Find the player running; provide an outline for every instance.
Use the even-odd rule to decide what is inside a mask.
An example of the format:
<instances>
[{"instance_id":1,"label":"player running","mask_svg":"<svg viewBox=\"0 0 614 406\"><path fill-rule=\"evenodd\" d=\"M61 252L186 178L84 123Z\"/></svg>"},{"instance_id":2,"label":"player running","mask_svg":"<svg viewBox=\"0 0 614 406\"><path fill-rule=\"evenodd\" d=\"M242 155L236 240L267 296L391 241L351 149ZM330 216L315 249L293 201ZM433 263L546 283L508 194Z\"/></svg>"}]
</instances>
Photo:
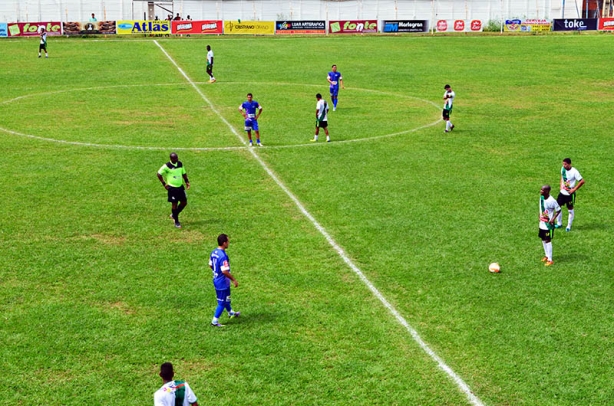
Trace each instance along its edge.
<instances>
[{"instance_id":1,"label":"player running","mask_svg":"<svg viewBox=\"0 0 614 406\"><path fill-rule=\"evenodd\" d=\"M336 111L336 107L338 102L338 97L339 87L341 84L341 88L345 89L343 83L343 79L341 73L337 71L337 66L332 64L332 71L328 73L327 79L330 85L330 90L331 100L333 104L333 111Z\"/></svg>"},{"instance_id":2,"label":"player running","mask_svg":"<svg viewBox=\"0 0 614 406\"><path fill-rule=\"evenodd\" d=\"M208 52L207 55L207 65L206 69L207 73L210 77L209 83L213 83L217 81L216 80L212 73L213 71L214 55L210 45L207 45L206 48Z\"/></svg>"},{"instance_id":3,"label":"player running","mask_svg":"<svg viewBox=\"0 0 614 406\"><path fill-rule=\"evenodd\" d=\"M327 116L329 109L328 105L326 101L322 99L322 95L319 93L315 95L317 100L316 109L316 125L314 139L310 140L313 142L317 142L320 128L323 128L327 138L327 142L330 142L328 127Z\"/></svg>"},{"instance_id":4,"label":"player running","mask_svg":"<svg viewBox=\"0 0 614 406\"><path fill-rule=\"evenodd\" d=\"M555 218L559 215L561 208L555 199L550 195L551 187L548 185L543 185L540 191L540 197L539 234L540 239L541 237L546 257L542 258L542 262L545 262L545 266L549 266L553 265L552 254L552 240L554 233L554 226Z\"/></svg>"},{"instance_id":5,"label":"player running","mask_svg":"<svg viewBox=\"0 0 614 406\"><path fill-rule=\"evenodd\" d=\"M565 204L568 209L568 224L566 228L567 233L571 231L572 223L574 219L574 206L576 198L576 191L583 186L585 182L578 170L571 165L571 158L564 158L561 170L560 192L557 198L557 202L562 208ZM558 215L555 227L560 229L562 226L562 209L559 215Z\"/></svg>"},{"instance_id":6,"label":"player running","mask_svg":"<svg viewBox=\"0 0 614 406\"><path fill-rule=\"evenodd\" d=\"M253 100L253 97L251 93L247 93L247 101L243 102L239 107L239 111L243 116L245 120L245 130L247 133L249 140L249 145L253 147L252 137L251 132L254 131L256 136L257 144L258 146L262 146L260 139L259 126L257 121L260 116L262 112L262 107L257 101Z\"/></svg>"},{"instance_id":7,"label":"player running","mask_svg":"<svg viewBox=\"0 0 614 406\"><path fill-rule=\"evenodd\" d=\"M225 252L229 245L229 240L227 234L220 234L217 239L218 244L218 248L212 251L210 256L209 265L213 273L213 284L216 291L217 301L217 305L211 325L215 327L224 327L219 322L219 318L222 314L225 309L231 318L240 316L240 312L233 311L231 307L230 282L234 284L235 288L238 287L238 281L230 272L229 258Z\"/></svg>"},{"instance_id":8,"label":"player running","mask_svg":"<svg viewBox=\"0 0 614 406\"><path fill-rule=\"evenodd\" d=\"M45 28L44 27L40 27L40 42L39 47L38 58L41 58L41 51L44 50L45 52L45 58L48 58L47 45L47 33Z\"/></svg>"},{"instance_id":9,"label":"player running","mask_svg":"<svg viewBox=\"0 0 614 406\"><path fill-rule=\"evenodd\" d=\"M450 116L452 112L453 104L455 96L455 92L454 92L449 84L444 86L445 92L443 97L444 101L443 113L442 111L443 120L446 121L446 125L445 134L453 130L454 126L450 120Z\"/></svg>"}]
</instances>

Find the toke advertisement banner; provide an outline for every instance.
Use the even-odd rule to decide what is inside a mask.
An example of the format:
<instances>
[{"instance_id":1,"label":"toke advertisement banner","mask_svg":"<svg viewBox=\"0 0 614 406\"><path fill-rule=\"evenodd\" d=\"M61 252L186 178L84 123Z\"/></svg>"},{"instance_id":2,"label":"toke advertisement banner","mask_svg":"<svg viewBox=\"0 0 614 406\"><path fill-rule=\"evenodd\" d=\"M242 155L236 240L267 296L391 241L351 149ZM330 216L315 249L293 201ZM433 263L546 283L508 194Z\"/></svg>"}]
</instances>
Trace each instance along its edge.
<instances>
[{"instance_id":1,"label":"toke advertisement banner","mask_svg":"<svg viewBox=\"0 0 614 406\"><path fill-rule=\"evenodd\" d=\"M378 32L378 20L338 20L334 21L329 21L329 32L335 34L351 34L374 33Z\"/></svg>"},{"instance_id":2,"label":"toke advertisement banner","mask_svg":"<svg viewBox=\"0 0 614 406\"><path fill-rule=\"evenodd\" d=\"M401 20L389 21L385 20L383 23L382 32L387 33L397 33L428 32L428 24L427 20Z\"/></svg>"},{"instance_id":3,"label":"toke advertisement banner","mask_svg":"<svg viewBox=\"0 0 614 406\"><path fill-rule=\"evenodd\" d=\"M164 20L155 20L151 21L143 20L118 20L116 30L118 34L122 35L135 34L171 34L171 26L170 21Z\"/></svg>"},{"instance_id":4,"label":"toke advertisement banner","mask_svg":"<svg viewBox=\"0 0 614 406\"><path fill-rule=\"evenodd\" d=\"M218 35L223 33L223 22L220 20L207 20L191 21L185 20L187 21L172 21L172 33L175 34L218 34Z\"/></svg>"},{"instance_id":5,"label":"toke advertisement banner","mask_svg":"<svg viewBox=\"0 0 614 406\"><path fill-rule=\"evenodd\" d=\"M275 34L275 21L244 21L236 20L234 21L224 21L224 34L236 35L247 34L271 35Z\"/></svg>"},{"instance_id":6,"label":"toke advertisement banner","mask_svg":"<svg viewBox=\"0 0 614 406\"><path fill-rule=\"evenodd\" d=\"M99 34L116 34L116 21L100 21L96 22L63 22L63 35L76 35Z\"/></svg>"},{"instance_id":7,"label":"toke advertisement banner","mask_svg":"<svg viewBox=\"0 0 614 406\"><path fill-rule=\"evenodd\" d=\"M598 29L602 31L614 31L614 18L600 18L598 24ZM1 37L1 33L0 31L0 35Z\"/></svg>"},{"instance_id":8,"label":"toke advertisement banner","mask_svg":"<svg viewBox=\"0 0 614 406\"><path fill-rule=\"evenodd\" d=\"M481 20L437 20L435 28L437 32L483 32L483 24Z\"/></svg>"},{"instance_id":9,"label":"toke advertisement banner","mask_svg":"<svg viewBox=\"0 0 614 406\"><path fill-rule=\"evenodd\" d=\"M57 36L62 35L61 31L62 27L61 22L33 22L29 23L8 23L8 29L9 37L28 36L39 36L39 27L45 27L48 36Z\"/></svg>"},{"instance_id":10,"label":"toke advertisement banner","mask_svg":"<svg viewBox=\"0 0 614 406\"><path fill-rule=\"evenodd\" d=\"M276 21L276 34L282 34L280 35L291 34L326 34L326 23L324 20L312 21Z\"/></svg>"},{"instance_id":11,"label":"toke advertisement banner","mask_svg":"<svg viewBox=\"0 0 614 406\"><path fill-rule=\"evenodd\" d=\"M578 31L593 30L597 30L597 19L553 19L554 23L553 25L554 31Z\"/></svg>"}]
</instances>

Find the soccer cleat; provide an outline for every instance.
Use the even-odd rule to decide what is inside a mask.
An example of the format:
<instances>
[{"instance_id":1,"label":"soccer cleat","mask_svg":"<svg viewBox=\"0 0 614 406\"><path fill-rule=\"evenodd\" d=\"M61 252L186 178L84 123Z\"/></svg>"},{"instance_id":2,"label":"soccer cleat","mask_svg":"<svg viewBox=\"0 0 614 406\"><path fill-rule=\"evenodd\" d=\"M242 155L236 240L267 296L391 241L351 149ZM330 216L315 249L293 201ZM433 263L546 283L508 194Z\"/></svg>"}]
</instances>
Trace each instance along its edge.
<instances>
[{"instance_id":1,"label":"soccer cleat","mask_svg":"<svg viewBox=\"0 0 614 406\"><path fill-rule=\"evenodd\" d=\"M450 131L454 130L455 126L453 125L451 125Z\"/></svg>"},{"instance_id":2,"label":"soccer cleat","mask_svg":"<svg viewBox=\"0 0 614 406\"><path fill-rule=\"evenodd\" d=\"M234 312L228 316L231 318L234 318L239 317L241 313L239 312Z\"/></svg>"},{"instance_id":3,"label":"soccer cleat","mask_svg":"<svg viewBox=\"0 0 614 406\"><path fill-rule=\"evenodd\" d=\"M311 139L310 142L316 142L319 140L315 139Z\"/></svg>"},{"instance_id":4,"label":"soccer cleat","mask_svg":"<svg viewBox=\"0 0 614 406\"><path fill-rule=\"evenodd\" d=\"M259 142L256 144L260 147L261 147L264 145L260 142Z\"/></svg>"},{"instance_id":5,"label":"soccer cleat","mask_svg":"<svg viewBox=\"0 0 614 406\"><path fill-rule=\"evenodd\" d=\"M561 224L557 224L554 226L555 228L556 229L562 228L562 225Z\"/></svg>"},{"instance_id":6,"label":"soccer cleat","mask_svg":"<svg viewBox=\"0 0 614 406\"><path fill-rule=\"evenodd\" d=\"M445 134L446 133L450 132L448 130L444 130Z\"/></svg>"},{"instance_id":7,"label":"soccer cleat","mask_svg":"<svg viewBox=\"0 0 614 406\"><path fill-rule=\"evenodd\" d=\"M546 256L542 258L541 261L541 262L545 262L549 260L548 259Z\"/></svg>"},{"instance_id":8,"label":"soccer cleat","mask_svg":"<svg viewBox=\"0 0 614 406\"><path fill-rule=\"evenodd\" d=\"M224 327L224 325L219 323L220 322L213 323L212 321L211 326L214 327Z\"/></svg>"},{"instance_id":9,"label":"soccer cleat","mask_svg":"<svg viewBox=\"0 0 614 406\"><path fill-rule=\"evenodd\" d=\"M253 144L250 140L249 145L251 147L253 147Z\"/></svg>"},{"instance_id":10,"label":"soccer cleat","mask_svg":"<svg viewBox=\"0 0 614 406\"><path fill-rule=\"evenodd\" d=\"M41 58L41 55L38 55L38 58Z\"/></svg>"},{"instance_id":11,"label":"soccer cleat","mask_svg":"<svg viewBox=\"0 0 614 406\"><path fill-rule=\"evenodd\" d=\"M551 266L555 263L552 261L548 261L548 259L545 263L545 266Z\"/></svg>"},{"instance_id":12,"label":"soccer cleat","mask_svg":"<svg viewBox=\"0 0 614 406\"><path fill-rule=\"evenodd\" d=\"M328 138L326 142L331 142L330 139L329 140Z\"/></svg>"},{"instance_id":13,"label":"soccer cleat","mask_svg":"<svg viewBox=\"0 0 614 406\"><path fill-rule=\"evenodd\" d=\"M336 111L336 107L333 107L333 111Z\"/></svg>"},{"instance_id":14,"label":"soccer cleat","mask_svg":"<svg viewBox=\"0 0 614 406\"><path fill-rule=\"evenodd\" d=\"M176 221L175 220L175 224L174 224L176 228L181 228L181 226L180 222Z\"/></svg>"},{"instance_id":15,"label":"soccer cleat","mask_svg":"<svg viewBox=\"0 0 614 406\"><path fill-rule=\"evenodd\" d=\"M566 229L566 232L570 232L571 230L570 226L569 228L568 226Z\"/></svg>"},{"instance_id":16,"label":"soccer cleat","mask_svg":"<svg viewBox=\"0 0 614 406\"><path fill-rule=\"evenodd\" d=\"M214 78L210 80L210 83L215 83L216 81L216 79Z\"/></svg>"}]
</instances>

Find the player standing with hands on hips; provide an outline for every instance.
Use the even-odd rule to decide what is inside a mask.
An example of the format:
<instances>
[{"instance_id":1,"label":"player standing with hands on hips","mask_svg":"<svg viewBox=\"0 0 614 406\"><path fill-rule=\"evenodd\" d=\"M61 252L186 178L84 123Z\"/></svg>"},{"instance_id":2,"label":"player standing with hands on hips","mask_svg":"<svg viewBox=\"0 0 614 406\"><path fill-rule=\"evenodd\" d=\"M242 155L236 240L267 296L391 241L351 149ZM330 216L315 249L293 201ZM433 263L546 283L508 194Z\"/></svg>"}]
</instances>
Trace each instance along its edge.
<instances>
[{"instance_id":1,"label":"player standing with hands on hips","mask_svg":"<svg viewBox=\"0 0 614 406\"><path fill-rule=\"evenodd\" d=\"M561 170L560 192L557 198L557 203L562 207L566 204L568 211L568 224L566 228L566 232L570 232L574 218L574 206L576 198L576 191L584 185L585 181L577 169L571 166L571 158L564 158ZM558 214L556 228L562 228L562 209L559 215Z\"/></svg>"},{"instance_id":2,"label":"player standing with hands on hips","mask_svg":"<svg viewBox=\"0 0 614 406\"><path fill-rule=\"evenodd\" d=\"M206 69L207 73L210 77L209 83L213 83L217 81L216 80L212 73L213 69L214 57L213 52L210 45L207 45L206 48L208 52L207 55L207 65Z\"/></svg>"},{"instance_id":3,"label":"player standing with hands on hips","mask_svg":"<svg viewBox=\"0 0 614 406\"><path fill-rule=\"evenodd\" d=\"M446 127L445 132L446 133L453 130L454 126L450 120L450 116L452 112L453 104L455 96L455 92L454 92L449 84L444 86L445 92L443 98L445 102L444 103L443 111L442 113L443 119L446 123Z\"/></svg>"},{"instance_id":4,"label":"player standing with hands on hips","mask_svg":"<svg viewBox=\"0 0 614 406\"><path fill-rule=\"evenodd\" d=\"M336 107L338 102L338 98L339 86L341 85L342 88L345 89L343 82L343 78L340 72L337 71L337 66L332 64L332 71L328 73L327 79L330 85L330 90L331 100L333 104L333 111L336 111Z\"/></svg>"},{"instance_id":5,"label":"player standing with hands on hips","mask_svg":"<svg viewBox=\"0 0 614 406\"><path fill-rule=\"evenodd\" d=\"M552 252L552 240L554 233L554 223L561 210L560 206L554 198L550 195L551 187L548 185L543 185L540 191L540 198L539 237L541 238L545 253L545 257L541 261L545 262L545 266L549 266L553 265Z\"/></svg>"},{"instance_id":6,"label":"player standing with hands on hips","mask_svg":"<svg viewBox=\"0 0 614 406\"><path fill-rule=\"evenodd\" d=\"M253 96L250 92L247 95L247 101L243 102L239 107L239 111L243 116L245 120L244 124L249 140L249 147L253 146L251 131L254 130L256 137L258 147L262 146L260 139L259 126L257 121L260 116L262 112L262 107L257 101L253 100Z\"/></svg>"},{"instance_id":7,"label":"player standing with hands on hips","mask_svg":"<svg viewBox=\"0 0 614 406\"><path fill-rule=\"evenodd\" d=\"M226 253L229 244L229 240L227 234L220 234L217 239L218 244L218 248L212 251L210 255L209 265L212 270L213 276L213 283L216 293L218 303L212 320L211 325L215 327L221 327L225 326L219 323L219 319L225 309L231 318L240 317L240 312L232 311L231 304L230 286L231 280L235 287L238 287L238 282L235 277L231 274L230 270L229 259Z\"/></svg>"},{"instance_id":8,"label":"player standing with hands on hips","mask_svg":"<svg viewBox=\"0 0 614 406\"><path fill-rule=\"evenodd\" d=\"M178 160L178 155L174 152L170 154L170 161L163 165L159 170L157 174L157 177L168 192L168 202L172 202L172 212L171 217L174 221L176 228L181 228L181 225L179 221L179 215L187 205L187 195L184 188L190 189L190 185L185 168L182 162Z\"/></svg>"}]
</instances>

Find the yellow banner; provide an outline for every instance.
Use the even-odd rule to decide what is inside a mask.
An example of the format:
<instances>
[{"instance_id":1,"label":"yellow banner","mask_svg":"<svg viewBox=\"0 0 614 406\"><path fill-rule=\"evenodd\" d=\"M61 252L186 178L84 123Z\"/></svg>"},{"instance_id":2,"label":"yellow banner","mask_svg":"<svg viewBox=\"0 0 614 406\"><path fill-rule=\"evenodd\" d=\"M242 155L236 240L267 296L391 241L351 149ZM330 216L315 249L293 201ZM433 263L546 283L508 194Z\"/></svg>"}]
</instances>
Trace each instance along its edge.
<instances>
[{"instance_id":1,"label":"yellow banner","mask_svg":"<svg viewBox=\"0 0 614 406\"><path fill-rule=\"evenodd\" d=\"M135 20L121 20L117 22L117 34L170 34L171 32L171 25L170 21L163 20L159 21Z\"/></svg>"},{"instance_id":2,"label":"yellow banner","mask_svg":"<svg viewBox=\"0 0 614 406\"><path fill-rule=\"evenodd\" d=\"M273 35L275 32L275 21L236 21L224 21L224 34L236 35L237 34L254 34Z\"/></svg>"}]
</instances>

